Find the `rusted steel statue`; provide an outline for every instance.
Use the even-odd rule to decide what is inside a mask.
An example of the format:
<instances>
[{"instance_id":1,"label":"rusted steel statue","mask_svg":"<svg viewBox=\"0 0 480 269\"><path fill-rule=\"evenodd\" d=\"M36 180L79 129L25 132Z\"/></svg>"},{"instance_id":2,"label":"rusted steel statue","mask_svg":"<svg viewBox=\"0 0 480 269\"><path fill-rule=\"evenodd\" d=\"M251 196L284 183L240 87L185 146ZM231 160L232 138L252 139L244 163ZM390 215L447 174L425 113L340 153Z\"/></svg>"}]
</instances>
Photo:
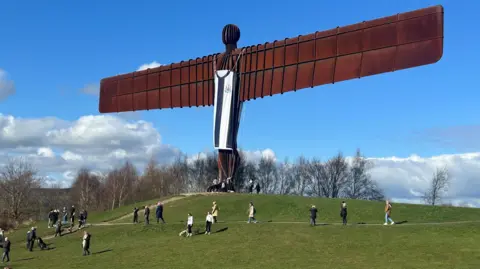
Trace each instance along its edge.
<instances>
[{"instance_id":1,"label":"rusted steel statue","mask_svg":"<svg viewBox=\"0 0 480 269\"><path fill-rule=\"evenodd\" d=\"M242 48L236 48L240 37L240 29L231 23L223 28L222 40L226 47L225 52L144 70L102 79L100 92L99 111L103 113L186 107L214 106L214 146L219 152L218 162L220 183L234 178L239 159L237 148L237 137L242 106L243 102L296 90L435 63L441 59L443 52L443 29L444 13L442 5L427 8L319 32Z\"/></svg>"}]
</instances>

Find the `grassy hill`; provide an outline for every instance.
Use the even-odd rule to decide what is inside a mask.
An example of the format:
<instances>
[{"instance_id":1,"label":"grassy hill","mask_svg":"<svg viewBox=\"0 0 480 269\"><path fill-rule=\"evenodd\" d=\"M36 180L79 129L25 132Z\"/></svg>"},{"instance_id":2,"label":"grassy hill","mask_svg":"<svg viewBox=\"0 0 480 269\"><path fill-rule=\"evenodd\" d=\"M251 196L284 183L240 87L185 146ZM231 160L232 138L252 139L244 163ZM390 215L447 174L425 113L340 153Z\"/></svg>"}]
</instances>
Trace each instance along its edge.
<instances>
[{"instance_id":1,"label":"grassy hill","mask_svg":"<svg viewBox=\"0 0 480 269\"><path fill-rule=\"evenodd\" d=\"M341 200L299 197L229 194L225 195L200 195L163 198L165 205L165 225L155 223L152 209L151 225L130 225L132 205L104 213L92 213L90 219L95 224L87 229L92 235L92 256L82 257L81 232L75 232L62 237L48 240L55 249L43 252L36 248L32 254L24 249L25 231L20 230L9 236L13 239L12 268L99 268L327 268L480 268L480 210L468 208L435 207L401 204L393 204L392 219L405 224L383 227L383 202L378 202L347 200L350 225L344 227L340 225L320 225L312 228L308 224L308 210L311 204L315 204L319 210L319 223L340 224L339 208ZM196 228L203 232L206 212L210 210L214 199L220 207L219 223L214 224L213 231L219 231L208 236L203 234L189 238L178 237L178 233L183 230L188 211L194 215ZM255 202L259 224L246 224L246 211L250 201ZM52 234L52 230L46 230L46 223L40 223L38 229L41 235ZM138 206L155 204L156 200L136 204ZM369 225L355 225L362 222ZM139 220L143 219L142 211Z\"/></svg>"}]
</instances>

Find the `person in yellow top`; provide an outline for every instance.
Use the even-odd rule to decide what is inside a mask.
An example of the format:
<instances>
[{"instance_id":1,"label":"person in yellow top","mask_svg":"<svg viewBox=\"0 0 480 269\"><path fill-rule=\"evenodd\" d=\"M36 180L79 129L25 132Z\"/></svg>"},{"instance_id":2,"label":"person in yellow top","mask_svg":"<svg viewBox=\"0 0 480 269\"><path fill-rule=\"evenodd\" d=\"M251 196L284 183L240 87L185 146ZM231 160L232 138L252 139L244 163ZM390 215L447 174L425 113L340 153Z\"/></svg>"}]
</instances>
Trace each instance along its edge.
<instances>
[{"instance_id":1,"label":"person in yellow top","mask_svg":"<svg viewBox=\"0 0 480 269\"><path fill-rule=\"evenodd\" d=\"M218 212L219 208L216 203L216 201L214 201L213 204L212 209L213 223L217 223Z\"/></svg>"},{"instance_id":2,"label":"person in yellow top","mask_svg":"<svg viewBox=\"0 0 480 269\"><path fill-rule=\"evenodd\" d=\"M391 219L391 213L392 207L389 201L387 199L385 207L385 221L384 225L388 225L389 220L391 222L391 226L392 225L396 223Z\"/></svg>"}]
</instances>

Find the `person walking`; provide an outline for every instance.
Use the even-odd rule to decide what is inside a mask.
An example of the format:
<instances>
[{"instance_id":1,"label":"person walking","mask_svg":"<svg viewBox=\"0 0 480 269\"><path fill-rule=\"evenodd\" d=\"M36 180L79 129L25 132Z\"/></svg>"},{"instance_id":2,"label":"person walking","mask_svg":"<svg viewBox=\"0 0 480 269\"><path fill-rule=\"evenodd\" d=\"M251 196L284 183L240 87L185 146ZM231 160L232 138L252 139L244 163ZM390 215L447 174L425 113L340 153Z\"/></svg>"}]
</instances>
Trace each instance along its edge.
<instances>
[{"instance_id":1,"label":"person walking","mask_svg":"<svg viewBox=\"0 0 480 269\"><path fill-rule=\"evenodd\" d=\"M342 201L341 206L340 215L342 218L343 225L347 225L347 205L345 201Z\"/></svg>"},{"instance_id":2,"label":"person walking","mask_svg":"<svg viewBox=\"0 0 480 269\"><path fill-rule=\"evenodd\" d=\"M150 224L149 223L149 218L150 210L148 206L145 206L144 214L145 224L146 225Z\"/></svg>"},{"instance_id":3,"label":"person walking","mask_svg":"<svg viewBox=\"0 0 480 269\"><path fill-rule=\"evenodd\" d=\"M138 212L139 210L136 206L133 211L133 223L138 223Z\"/></svg>"},{"instance_id":4,"label":"person walking","mask_svg":"<svg viewBox=\"0 0 480 269\"><path fill-rule=\"evenodd\" d=\"M83 210L84 219L84 223L83 223L85 227L87 223L87 221L88 213L86 209Z\"/></svg>"},{"instance_id":5,"label":"person walking","mask_svg":"<svg viewBox=\"0 0 480 269\"><path fill-rule=\"evenodd\" d=\"M312 205L310 209L310 225L312 226L316 226L316 220L318 211L315 205Z\"/></svg>"},{"instance_id":6,"label":"person walking","mask_svg":"<svg viewBox=\"0 0 480 269\"><path fill-rule=\"evenodd\" d=\"M10 256L9 256L11 248L11 243L7 236L6 238L5 236L5 241L3 243L3 248L2 263L5 262L9 262L10 260Z\"/></svg>"},{"instance_id":7,"label":"person walking","mask_svg":"<svg viewBox=\"0 0 480 269\"><path fill-rule=\"evenodd\" d=\"M75 208L73 204L70 210L70 224L73 225L74 225L75 221L74 223L75 219Z\"/></svg>"},{"instance_id":8,"label":"person walking","mask_svg":"<svg viewBox=\"0 0 480 269\"><path fill-rule=\"evenodd\" d=\"M191 237L192 235L193 219L193 215L190 213L188 213L187 224L187 237Z\"/></svg>"},{"instance_id":9,"label":"person walking","mask_svg":"<svg viewBox=\"0 0 480 269\"><path fill-rule=\"evenodd\" d=\"M165 222L163 218L163 204L159 201L157 204L156 211L156 213L157 225L160 221L161 219L162 223L166 223Z\"/></svg>"},{"instance_id":10,"label":"person walking","mask_svg":"<svg viewBox=\"0 0 480 269\"><path fill-rule=\"evenodd\" d=\"M205 234L206 234L210 235L211 231L211 227L213 222L213 217L211 213L209 212L207 212L206 221L206 229Z\"/></svg>"},{"instance_id":11,"label":"person walking","mask_svg":"<svg viewBox=\"0 0 480 269\"><path fill-rule=\"evenodd\" d=\"M219 208L216 202L216 201L213 202L212 211L213 223L217 223L217 220Z\"/></svg>"},{"instance_id":12,"label":"person walking","mask_svg":"<svg viewBox=\"0 0 480 269\"><path fill-rule=\"evenodd\" d=\"M51 209L48 214L48 228L51 228L53 225L53 209Z\"/></svg>"},{"instance_id":13,"label":"person walking","mask_svg":"<svg viewBox=\"0 0 480 269\"><path fill-rule=\"evenodd\" d=\"M32 252L33 251L34 243L37 238L36 233L36 228L34 227L33 226L27 235L27 247L30 252Z\"/></svg>"},{"instance_id":14,"label":"person walking","mask_svg":"<svg viewBox=\"0 0 480 269\"><path fill-rule=\"evenodd\" d=\"M385 221L384 225L388 225L388 222L391 222L391 225L394 225L395 223L391 218L391 214L392 206L388 200L386 201L385 210Z\"/></svg>"},{"instance_id":15,"label":"person walking","mask_svg":"<svg viewBox=\"0 0 480 269\"><path fill-rule=\"evenodd\" d=\"M84 231L84 235L82 239L83 255L83 256L90 255L90 251L89 250L90 246L90 242L91 236L87 231Z\"/></svg>"},{"instance_id":16,"label":"person walking","mask_svg":"<svg viewBox=\"0 0 480 269\"><path fill-rule=\"evenodd\" d=\"M249 216L247 224L248 223L252 223L250 222L257 223L257 220L255 219L256 209L253 204L253 202L250 202L248 212L248 216Z\"/></svg>"},{"instance_id":17,"label":"person walking","mask_svg":"<svg viewBox=\"0 0 480 269\"><path fill-rule=\"evenodd\" d=\"M62 228L62 222L59 220L57 224L54 237L58 237L57 236L61 237L62 235L61 236Z\"/></svg>"},{"instance_id":18,"label":"person walking","mask_svg":"<svg viewBox=\"0 0 480 269\"><path fill-rule=\"evenodd\" d=\"M66 207L64 207L63 210L63 219L62 224L67 224L68 217L68 213L66 209Z\"/></svg>"}]
</instances>

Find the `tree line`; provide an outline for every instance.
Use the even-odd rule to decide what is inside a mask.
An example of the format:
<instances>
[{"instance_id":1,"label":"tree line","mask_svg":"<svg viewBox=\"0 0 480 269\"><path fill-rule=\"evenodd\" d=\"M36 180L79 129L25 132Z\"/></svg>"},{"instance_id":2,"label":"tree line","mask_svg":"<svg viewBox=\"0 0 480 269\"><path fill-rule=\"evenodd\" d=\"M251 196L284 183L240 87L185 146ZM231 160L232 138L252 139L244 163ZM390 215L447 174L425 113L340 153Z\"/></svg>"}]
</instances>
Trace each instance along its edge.
<instances>
[{"instance_id":1,"label":"tree line","mask_svg":"<svg viewBox=\"0 0 480 269\"><path fill-rule=\"evenodd\" d=\"M203 158L190 159L185 156L178 157L171 164L159 164L153 157L141 172L129 160L107 172L93 172L86 168L79 169L70 188L62 189L57 186L43 187L45 181L31 164L22 158L12 159L0 169L0 219L10 221L0 226L17 225L26 220L44 219L49 209L68 207L74 204L77 208L92 211L110 210L134 202L142 201L189 192L204 192L218 175L217 155L214 151ZM263 157L256 161L249 161L241 153L241 159L234 182L234 187L237 192L245 192L251 179L260 185L261 193L272 194L375 200L385 199L383 191L370 176L369 172L373 167L373 163L365 158L358 149L354 157L346 158L340 153L325 161L314 158L299 157L294 161L285 160L280 163L271 158ZM426 194L434 195L433 200L424 199L432 204L439 201L441 192L428 190ZM443 175L440 170L434 176L434 181ZM432 184L433 188L442 184Z\"/></svg>"}]
</instances>

